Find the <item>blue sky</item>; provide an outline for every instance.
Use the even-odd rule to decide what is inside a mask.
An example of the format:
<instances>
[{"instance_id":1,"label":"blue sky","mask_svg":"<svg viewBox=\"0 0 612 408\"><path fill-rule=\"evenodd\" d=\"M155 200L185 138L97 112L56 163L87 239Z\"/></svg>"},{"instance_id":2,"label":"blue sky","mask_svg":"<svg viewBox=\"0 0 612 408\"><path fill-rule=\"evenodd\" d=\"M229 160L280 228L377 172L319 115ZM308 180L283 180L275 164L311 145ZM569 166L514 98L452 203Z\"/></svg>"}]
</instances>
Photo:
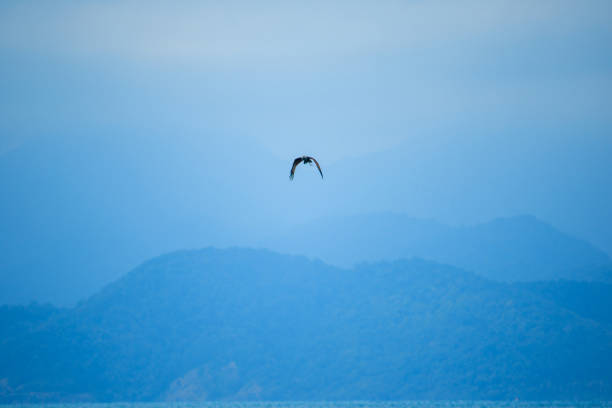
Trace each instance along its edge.
<instances>
[{"instance_id":1,"label":"blue sky","mask_svg":"<svg viewBox=\"0 0 612 408\"><path fill-rule=\"evenodd\" d=\"M280 158L304 150L320 152L328 161L392 148L402 142L419 139L423 133L436 134L442 144L459 140L448 133L465 134L473 125L495 129L524 124L557 129L587 122L609 136L612 63L610 16L612 6L607 1L473 1L461 2L439 1L331 2L234 2L94 1L27 2L9 1L0 6L0 55L3 61L2 75L3 139L0 151L8 149L28 134L27 127L61 128L75 119L91 124L159 120L171 125L221 129L256 140ZM548 136L544 143L553 143L564 136Z\"/></svg>"}]
</instances>

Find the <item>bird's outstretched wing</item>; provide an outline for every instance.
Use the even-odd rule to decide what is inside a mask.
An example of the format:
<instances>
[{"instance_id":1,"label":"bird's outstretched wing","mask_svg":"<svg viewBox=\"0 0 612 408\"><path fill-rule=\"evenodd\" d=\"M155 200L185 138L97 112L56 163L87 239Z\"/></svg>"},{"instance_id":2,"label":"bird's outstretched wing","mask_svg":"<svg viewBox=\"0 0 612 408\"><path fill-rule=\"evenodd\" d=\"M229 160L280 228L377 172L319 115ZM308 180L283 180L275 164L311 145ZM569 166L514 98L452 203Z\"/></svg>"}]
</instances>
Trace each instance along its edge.
<instances>
[{"instance_id":1,"label":"bird's outstretched wing","mask_svg":"<svg viewBox=\"0 0 612 408\"><path fill-rule=\"evenodd\" d=\"M295 172L296 167L301 163L303 159L300 157L301 158L296 158L293 163L289 176L290 180L293 180Z\"/></svg>"},{"instance_id":2,"label":"bird's outstretched wing","mask_svg":"<svg viewBox=\"0 0 612 408\"><path fill-rule=\"evenodd\" d=\"M323 176L321 168L319 164L315 158L309 156L308 158L315 162L315 163L322 178L323 178Z\"/></svg>"}]
</instances>

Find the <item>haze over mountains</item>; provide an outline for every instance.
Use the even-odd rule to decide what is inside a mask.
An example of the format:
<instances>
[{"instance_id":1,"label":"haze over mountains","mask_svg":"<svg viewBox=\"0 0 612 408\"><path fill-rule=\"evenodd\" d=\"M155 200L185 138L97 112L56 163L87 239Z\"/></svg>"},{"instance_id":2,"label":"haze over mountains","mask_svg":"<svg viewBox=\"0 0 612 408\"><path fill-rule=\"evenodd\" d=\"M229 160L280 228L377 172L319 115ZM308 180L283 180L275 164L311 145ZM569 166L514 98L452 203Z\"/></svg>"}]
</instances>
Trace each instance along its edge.
<instances>
[{"instance_id":1,"label":"haze over mountains","mask_svg":"<svg viewBox=\"0 0 612 408\"><path fill-rule=\"evenodd\" d=\"M612 210L612 30L610 1L529 0L280 2L32 1L0 1L0 401L36 401L436 399L612 399ZM322 181L314 168L299 166L294 182L287 180L292 159L305 154L317 157L326 179Z\"/></svg>"},{"instance_id":2,"label":"haze over mountains","mask_svg":"<svg viewBox=\"0 0 612 408\"><path fill-rule=\"evenodd\" d=\"M211 245L265 247L318 257L336 265L418 256L460 266L496 279L512 280L562 278L594 279L588 270L610 263L605 253L595 247L561 233L533 218L519 217L485 223L503 214L521 214L524 209L585 233L581 236L606 244L606 239L598 239L610 229L598 227L608 224L606 211L592 211L582 206L608 207L607 182L590 191L578 191L603 163L603 157L590 156L588 166L572 170L572 175L562 176L569 163L562 157L549 169L538 168L537 154L520 165L524 173L511 176L517 183L531 172L540 187L553 188L547 175L565 178L568 186L557 194L518 194L510 200L512 182L490 183L496 176L479 170L484 164L471 160L469 151L459 164L459 151L440 156L424 138L417 153L411 145L384 153L376 153L358 160L344 160L328 164L323 156L325 182L315 178L311 168L300 168L293 183L288 182L289 160L280 160L256 144L227 134L220 138L201 138L199 133L185 128L174 136L168 128L107 128L77 128L64 137L37 137L0 156L0 186L5 199L0 202L0 252L1 303L22 303L36 300L65 305L76 303L145 259L167 251ZM425 219L433 217L472 227L453 227L400 215L407 212ZM576 221L598 219L597 228L578 229ZM519 152L509 146L501 163ZM510 170L510 163L498 166L500 172ZM367 249L368 237L377 237ZM567 214L565 223L557 211ZM343 246L331 244L342 239ZM608 148L603 143L600 153Z\"/></svg>"},{"instance_id":3,"label":"haze over mountains","mask_svg":"<svg viewBox=\"0 0 612 408\"><path fill-rule=\"evenodd\" d=\"M184 135L178 143L156 133L157 143L151 145L137 138L109 139L102 134L87 137L35 139L0 157L0 182L8 200L0 202L0 221L6 233L1 236L1 302L50 301L65 308L36 304L0 307L0 401L252 400L427 399L612 399L612 285L612 265L609 255L595 245L561 231L534 216L520 215L457 226L387 211L375 212L379 206L393 207L390 196L406 204L412 183L378 185L372 177L383 177L384 166L342 160L325 168L325 183L308 167L299 168L294 184L287 181L288 165L251 143L234 150L225 142L195 141ZM147 261L127 274L131 266L167 250L209 246L253 246L312 257L285 255L262 249L209 249L171 253ZM372 187L364 188L349 176L359 167ZM440 213L453 204L438 203ZM371 202L363 198L374 192Z\"/></svg>"},{"instance_id":4,"label":"haze over mountains","mask_svg":"<svg viewBox=\"0 0 612 408\"><path fill-rule=\"evenodd\" d=\"M347 217L324 218L292 229L270 246L284 252L309 255L337 265L349 266L360 262L398 259L416 256L456 266L473 271L487 278L500 281L533 281L563 279L612 281L612 274L601 273L611 262L607 254L586 242L566 235L534 217L524 216L496 219L490 222L467 227L452 227L431 221L419 220L401 215L387 213Z\"/></svg>"},{"instance_id":5,"label":"haze over mountains","mask_svg":"<svg viewBox=\"0 0 612 408\"><path fill-rule=\"evenodd\" d=\"M151 259L76 307L62 311L14 307L0 308L0 318L7 329L0 341L0 399L5 402L87 400L245 400L496 399L603 399L612 398L612 330L610 313L612 286L599 283L581 283L578 292L572 292L573 283L509 284L493 282L456 268L420 260L378 263L342 270L317 261L260 250L206 250L182 251ZM16 319L29 324L11 325Z\"/></svg>"}]
</instances>

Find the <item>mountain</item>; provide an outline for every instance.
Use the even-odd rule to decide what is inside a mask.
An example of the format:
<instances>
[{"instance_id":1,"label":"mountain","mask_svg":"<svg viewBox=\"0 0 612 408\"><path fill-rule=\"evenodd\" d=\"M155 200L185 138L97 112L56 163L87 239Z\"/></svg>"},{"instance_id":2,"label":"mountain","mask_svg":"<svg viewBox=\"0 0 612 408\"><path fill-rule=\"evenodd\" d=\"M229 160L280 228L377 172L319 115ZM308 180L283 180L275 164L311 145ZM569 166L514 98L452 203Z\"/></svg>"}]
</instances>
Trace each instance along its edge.
<instances>
[{"instance_id":1,"label":"mountain","mask_svg":"<svg viewBox=\"0 0 612 408\"><path fill-rule=\"evenodd\" d=\"M231 145L201 138L198 133L185 131L167 136L165 130L154 128L136 129L107 127L95 130L75 127L69 134L32 139L0 157L0 188L3 198L0 202L0 280L0 303L50 302L60 305L70 305L92 294L147 258L177 249L217 245L239 244L248 234L244 226L250 226L248 212L268 188L261 185L263 180L282 180L286 185L287 167L253 145L242 142L238 151L233 151ZM248 172L251 157L259 157L263 163L258 170L261 177L242 186L238 175Z\"/></svg>"},{"instance_id":2,"label":"mountain","mask_svg":"<svg viewBox=\"0 0 612 408\"><path fill-rule=\"evenodd\" d=\"M152 117L147 104L135 103L119 112L141 109L144 120L124 122L111 115L108 121L91 123L68 118L52 127L32 122L31 133L22 134L14 147L0 154L0 270L0 303L50 302L61 306L72 305L113 281L145 259L174 250L210 246L260 246L301 253L299 245L282 242L283 232L292 229L291 241L306 235L309 229L326 232L316 225L319 218L339 227L320 237L326 247L307 242L303 252L344 266L360 260L387 260L414 254L474 270L493 268L496 275L531 276L533 267L541 277L571 277L558 267L567 259L569 269L591 268L604 257L583 243L561 239L554 248L544 242L559 236L532 220L511 220L495 227L501 235L491 238L475 224L502 215L531 213L610 252L610 185L607 181L611 143L585 135L578 146L559 141L557 154L549 160L550 146L534 146L534 129L523 135L517 128L496 139L493 151L485 146L492 141L488 134L475 135L473 145L421 134L392 150L332 162L325 157L325 148L312 148L305 136L298 144L306 151L291 152L279 159L253 137L215 125L213 121L171 123ZM368 214L389 210L454 225L476 225L473 232L429 224L421 228L418 221L363 217L365 225L338 253L328 254L329 242L347 237L340 228L353 228L346 214ZM325 177L322 181L313 168L300 167L293 183L287 179L293 157L306 153L315 155L323 167ZM364 247L359 234L372 234L387 241ZM497 249L509 247L511 252L498 254L473 253L475 246ZM384 225L396 223L405 224L405 230L393 229L394 234L377 231ZM520 136L534 150L516 151L521 144L506 146ZM199 91L193 105L194 115L201 110ZM457 240L469 237L464 249ZM513 242L483 243L482 239ZM454 253L445 254L446 241ZM532 227L539 236L527 237ZM427 237L431 233L440 244Z\"/></svg>"},{"instance_id":3,"label":"mountain","mask_svg":"<svg viewBox=\"0 0 612 408\"><path fill-rule=\"evenodd\" d=\"M27 306L12 306L6 305L0 306L0 343L4 343L16 337L19 337L36 330L47 323L47 321L63 312L64 311L49 304L41 304L33 303Z\"/></svg>"},{"instance_id":4,"label":"mountain","mask_svg":"<svg viewBox=\"0 0 612 408\"><path fill-rule=\"evenodd\" d=\"M432 221L415 219L404 215L388 213L340 217L327 217L292 229L277 239L270 239L268 246L279 251L314 256L334 265L347 266L367 261L390 260L415 256L453 265L476 272L486 278L502 281L529 281L565 279L612 282L612 273L609 269L610 259L607 254L587 242L574 238L531 216L499 218L489 222L465 227L452 227Z\"/></svg>"},{"instance_id":5,"label":"mountain","mask_svg":"<svg viewBox=\"0 0 612 408\"><path fill-rule=\"evenodd\" d=\"M576 124L559 131L533 127L533 122L500 127L490 127L470 121L469 129L460 130L453 126L435 129L422 129L410 135L405 142L388 150L348 159L337 163L327 170L326 187L310 200L312 207L321 208L320 217L331 215L363 214L386 211L409 214L420 219L434 219L450 225L464 224L471 225L502 216L506 217L521 214L532 214L551 223L572 235L582 237L612 255L612 230L606 226L612 225L612 183L608 182L612 149L612 139L598 136L596 128Z\"/></svg>"},{"instance_id":6,"label":"mountain","mask_svg":"<svg viewBox=\"0 0 612 408\"><path fill-rule=\"evenodd\" d=\"M4 401L233 400L515 399L610 399L612 395L612 328L608 314L586 311L574 298L594 295L596 305L607 305L603 299L612 295L612 285L565 282L568 288L494 282L450 266L417 259L361 265L352 269L343 269L305 258L252 249L208 249L172 253L149 260L76 307L49 316L45 323L27 330L19 330L0 346L0 398Z\"/></svg>"},{"instance_id":7,"label":"mountain","mask_svg":"<svg viewBox=\"0 0 612 408\"><path fill-rule=\"evenodd\" d=\"M612 285L599 282L581 282L562 280L556 281L523 283L516 284L521 288L529 290L536 295L551 301L563 308L567 309L583 317L607 324L612 324L612 300L611 293Z\"/></svg>"}]
</instances>

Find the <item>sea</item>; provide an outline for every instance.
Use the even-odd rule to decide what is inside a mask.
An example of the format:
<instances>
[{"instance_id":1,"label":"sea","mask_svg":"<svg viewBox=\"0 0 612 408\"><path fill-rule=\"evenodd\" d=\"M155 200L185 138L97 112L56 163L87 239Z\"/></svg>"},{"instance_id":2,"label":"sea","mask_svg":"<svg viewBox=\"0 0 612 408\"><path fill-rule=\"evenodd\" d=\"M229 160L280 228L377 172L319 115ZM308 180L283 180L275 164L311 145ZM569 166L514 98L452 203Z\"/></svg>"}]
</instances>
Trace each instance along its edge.
<instances>
[{"instance_id":1,"label":"sea","mask_svg":"<svg viewBox=\"0 0 612 408\"><path fill-rule=\"evenodd\" d=\"M331 402L292 402L183 402L119 403L82 403L20 404L0 405L0 408L105 408L595 408L599 407L612 408L612 401L407 401L377 402L363 401Z\"/></svg>"}]
</instances>

